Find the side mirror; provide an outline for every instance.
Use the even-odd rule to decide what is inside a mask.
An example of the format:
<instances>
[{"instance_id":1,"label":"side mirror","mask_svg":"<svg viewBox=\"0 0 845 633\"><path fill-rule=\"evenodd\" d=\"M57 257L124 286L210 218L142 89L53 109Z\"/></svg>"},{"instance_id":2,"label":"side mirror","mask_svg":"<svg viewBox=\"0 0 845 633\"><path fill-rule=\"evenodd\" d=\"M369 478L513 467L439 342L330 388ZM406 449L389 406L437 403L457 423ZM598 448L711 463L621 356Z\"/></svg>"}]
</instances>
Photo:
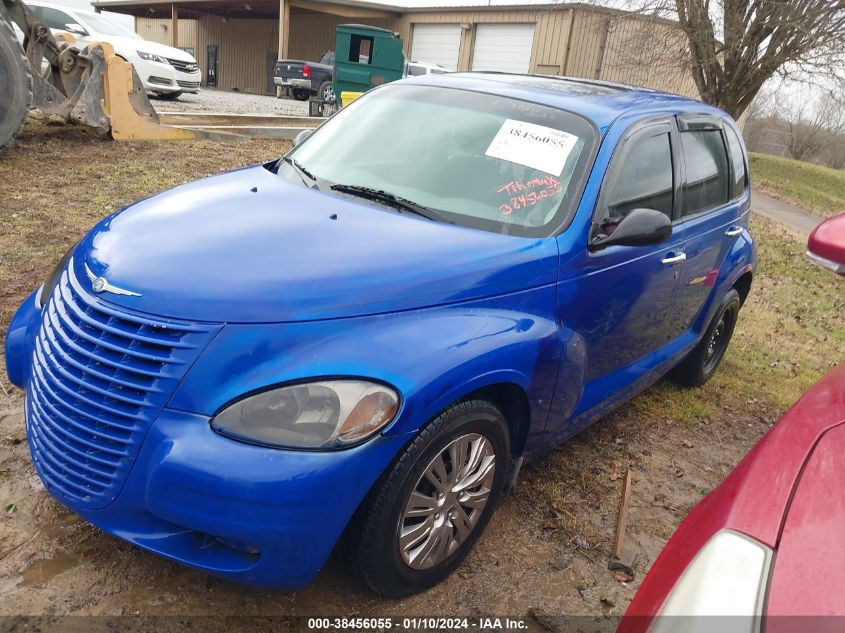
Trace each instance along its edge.
<instances>
[{"instance_id":1,"label":"side mirror","mask_svg":"<svg viewBox=\"0 0 845 633\"><path fill-rule=\"evenodd\" d=\"M590 250L598 250L613 245L636 246L643 246L657 244L668 239L672 233L672 226L671 219L664 213L653 209L643 208L636 208L629 212L615 227L609 234L605 234L601 229L595 233L590 243Z\"/></svg>"},{"instance_id":2,"label":"side mirror","mask_svg":"<svg viewBox=\"0 0 845 633\"><path fill-rule=\"evenodd\" d=\"M845 276L845 212L828 219L817 226L809 236L806 254L812 261L841 275Z\"/></svg>"},{"instance_id":3,"label":"side mirror","mask_svg":"<svg viewBox=\"0 0 845 633\"><path fill-rule=\"evenodd\" d=\"M297 134L293 142L294 148L300 144L310 136L314 131L310 129L306 129Z\"/></svg>"},{"instance_id":4,"label":"side mirror","mask_svg":"<svg viewBox=\"0 0 845 633\"><path fill-rule=\"evenodd\" d=\"M80 25L76 23L67 23L64 30L74 35L87 36L88 34L87 30Z\"/></svg>"}]
</instances>

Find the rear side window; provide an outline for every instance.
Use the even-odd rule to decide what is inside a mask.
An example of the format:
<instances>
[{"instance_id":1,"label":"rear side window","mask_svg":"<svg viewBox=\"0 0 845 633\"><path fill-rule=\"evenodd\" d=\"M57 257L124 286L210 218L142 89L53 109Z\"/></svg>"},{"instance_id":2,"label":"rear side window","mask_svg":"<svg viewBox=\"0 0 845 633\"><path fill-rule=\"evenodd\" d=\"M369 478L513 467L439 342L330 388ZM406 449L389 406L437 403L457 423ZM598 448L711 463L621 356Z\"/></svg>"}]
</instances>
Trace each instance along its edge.
<instances>
[{"instance_id":1,"label":"rear side window","mask_svg":"<svg viewBox=\"0 0 845 633\"><path fill-rule=\"evenodd\" d=\"M729 188L729 171L726 151L721 130L711 129L682 132L681 137L686 169L686 181L684 185L684 215L691 215L727 203Z\"/></svg>"},{"instance_id":2,"label":"rear side window","mask_svg":"<svg viewBox=\"0 0 845 633\"><path fill-rule=\"evenodd\" d=\"M409 75L414 76L425 75L426 73L425 67L417 65L411 64L409 67Z\"/></svg>"},{"instance_id":3,"label":"rear side window","mask_svg":"<svg viewBox=\"0 0 845 633\"><path fill-rule=\"evenodd\" d=\"M610 220L615 223L635 208L647 208L661 211L671 218L673 203L673 174L670 137L668 132L634 137L624 149L622 154L614 159L619 166L610 176L612 180L606 200L606 214L600 221Z\"/></svg>"},{"instance_id":4,"label":"rear side window","mask_svg":"<svg viewBox=\"0 0 845 633\"><path fill-rule=\"evenodd\" d=\"M746 188L747 178L744 156L742 148L742 144L736 133L732 128L725 127L732 169L731 188L730 198L733 199L740 197L744 192Z\"/></svg>"}]
</instances>

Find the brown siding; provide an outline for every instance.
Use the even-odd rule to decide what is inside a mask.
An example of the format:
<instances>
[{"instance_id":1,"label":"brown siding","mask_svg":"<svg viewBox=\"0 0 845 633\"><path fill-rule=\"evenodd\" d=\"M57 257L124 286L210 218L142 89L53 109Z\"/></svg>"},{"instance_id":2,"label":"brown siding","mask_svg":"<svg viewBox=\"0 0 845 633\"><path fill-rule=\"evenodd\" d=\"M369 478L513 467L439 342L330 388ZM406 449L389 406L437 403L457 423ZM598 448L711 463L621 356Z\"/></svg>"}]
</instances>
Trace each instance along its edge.
<instances>
[{"instance_id":1,"label":"brown siding","mask_svg":"<svg viewBox=\"0 0 845 633\"><path fill-rule=\"evenodd\" d=\"M216 16L206 15L198 18L199 46L200 51L198 59L203 72L203 78L207 76L207 46L215 43L218 47L218 88L224 90L235 90L243 92L262 94L266 92L268 56L277 54L278 44L278 20L266 19L226 19Z\"/></svg>"},{"instance_id":2,"label":"brown siding","mask_svg":"<svg viewBox=\"0 0 845 633\"><path fill-rule=\"evenodd\" d=\"M318 61L324 52L328 50L334 50L336 38L335 31L337 25L353 22L389 29L396 29L396 19L348 18L325 14L317 14L293 13L291 21L289 51L290 58L314 61Z\"/></svg>"},{"instance_id":3,"label":"brown siding","mask_svg":"<svg viewBox=\"0 0 845 633\"><path fill-rule=\"evenodd\" d=\"M669 26L637 18L614 18L608 34L607 46L600 79L638 85L699 98L698 92L689 69L684 52L685 42L682 34Z\"/></svg>"},{"instance_id":4,"label":"brown siding","mask_svg":"<svg viewBox=\"0 0 845 633\"><path fill-rule=\"evenodd\" d=\"M199 56L198 45L198 37L197 20L180 18L178 26L178 43L174 44L172 38L171 20L165 19L142 18L138 17L135 21L135 31L146 40L181 48L194 48L195 56Z\"/></svg>"}]
</instances>

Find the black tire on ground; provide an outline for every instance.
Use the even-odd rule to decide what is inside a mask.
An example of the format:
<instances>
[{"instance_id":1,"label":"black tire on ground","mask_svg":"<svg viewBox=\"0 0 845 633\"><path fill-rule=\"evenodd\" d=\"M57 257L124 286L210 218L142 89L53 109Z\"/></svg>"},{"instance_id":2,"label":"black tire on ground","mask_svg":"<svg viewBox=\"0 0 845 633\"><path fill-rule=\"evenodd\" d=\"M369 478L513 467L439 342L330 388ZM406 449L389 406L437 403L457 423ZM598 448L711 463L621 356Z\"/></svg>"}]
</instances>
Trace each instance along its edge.
<instances>
[{"instance_id":1,"label":"black tire on ground","mask_svg":"<svg viewBox=\"0 0 845 633\"><path fill-rule=\"evenodd\" d=\"M26 118L31 100L31 70L21 47L9 22L0 17L0 88L0 137L0 150L10 146L19 132Z\"/></svg>"},{"instance_id":2,"label":"black tire on ground","mask_svg":"<svg viewBox=\"0 0 845 633\"><path fill-rule=\"evenodd\" d=\"M305 101L309 99L310 95L310 91L305 89L292 89L292 95L296 100L301 101Z\"/></svg>"},{"instance_id":3,"label":"black tire on ground","mask_svg":"<svg viewBox=\"0 0 845 633\"><path fill-rule=\"evenodd\" d=\"M360 509L351 527L349 545L353 564L368 587L379 595L393 597L407 596L424 590L443 580L459 566L484 530L502 493L510 458L508 426L503 415L492 403L482 400L466 400L452 405L431 421L402 452L377 483ZM489 472L489 457L483 458L483 466L462 468L455 472L450 456L464 454L471 456L466 464L474 463L473 455L481 453L482 448L494 456L492 478L478 479L486 483L467 485L471 477L464 476L465 490L453 499L462 504L473 496L486 494L487 502L475 512L467 506L460 510L449 500L426 513L439 512L436 516L408 518L406 514L412 493L420 490L420 486L432 486L429 500L438 498L436 490L423 475L436 459L446 466L450 482L460 479L464 473ZM406 534L416 526L430 520L443 527L439 534L448 534L449 545L435 558L439 561L426 569L414 568L405 560L400 544L400 534L404 522ZM463 540L459 541L458 514L470 520L472 526ZM428 538L422 537L418 544L409 549L408 556L414 551L425 564L425 556L419 552L425 549ZM469 442L451 453L445 449L456 442ZM434 529L429 528L428 534L434 534ZM478 436L486 443L479 443Z\"/></svg>"},{"instance_id":4,"label":"black tire on ground","mask_svg":"<svg viewBox=\"0 0 845 633\"><path fill-rule=\"evenodd\" d=\"M320 86L318 91L318 95L319 99L325 102L329 102L334 100L334 94L332 81L328 80L323 82Z\"/></svg>"},{"instance_id":5,"label":"black tire on ground","mask_svg":"<svg viewBox=\"0 0 845 633\"><path fill-rule=\"evenodd\" d=\"M183 93L180 91L176 91L178 92L158 93L156 95L158 98L163 100L174 101L178 99Z\"/></svg>"},{"instance_id":6,"label":"black tire on ground","mask_svg":"<svg viewBox=\"0 0 845 633\"><path fill-rule=\"evenodd\" d=\"M741 305L741 298L735 289L731 289L723 297L715 314L703 336L697 345L679 365L674 368L670 374L670 378L683 386L696 387L703 385L714 374L721 362L727 349L736 325Z\"/></svg>"}]
</instances>

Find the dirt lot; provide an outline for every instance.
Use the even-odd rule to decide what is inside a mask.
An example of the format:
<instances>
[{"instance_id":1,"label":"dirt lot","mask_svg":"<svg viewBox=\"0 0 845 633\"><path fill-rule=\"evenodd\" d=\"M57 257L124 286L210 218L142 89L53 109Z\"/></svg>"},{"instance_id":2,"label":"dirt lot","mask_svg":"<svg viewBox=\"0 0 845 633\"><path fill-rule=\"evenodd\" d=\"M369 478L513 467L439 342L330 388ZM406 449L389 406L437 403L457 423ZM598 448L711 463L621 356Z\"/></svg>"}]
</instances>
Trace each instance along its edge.
<instances>
[{"instance_id":1,"label":"dirt lot","mask_svg":"<svg viewBox=\"0 0 845 633\"><path fill-rule=\"evenodd\" d=\"M767 221L754 217L752 229L760 244L760 272L742 314L734 341L717 376L702 389L689 391L663 381L561 448L524 470L514 491L505 500L475 552L450 580L427 593L399 601L378 600L364 592L334 558L313 585L297 593L261 591L227 583L143 552L83 522L53 500L40 485L28 458L22 415L22 397L0 373L0 505L9 509L0 513L0 615L139 615L148 616L412 615L523 616L533 630L559 629L561 615L594 615L593 628L613 629L610 616L623 612L662 545L700 497L716 486L792 401L836 361L845 357L845 282L805 262L803 242ZM288 147L282 142L123 144L91 139L74 130L30 124L15 148L0 157L0 336L19 302L45 277L56 260L101 216L140 197L198 177L279 155ZM639 572L633 582L621 582L606 569L623 472L631 466L635 479L629 537L640 554ZM154 630L167 629L167 622L158 621Z\"/></svg>"}]
</instances>

